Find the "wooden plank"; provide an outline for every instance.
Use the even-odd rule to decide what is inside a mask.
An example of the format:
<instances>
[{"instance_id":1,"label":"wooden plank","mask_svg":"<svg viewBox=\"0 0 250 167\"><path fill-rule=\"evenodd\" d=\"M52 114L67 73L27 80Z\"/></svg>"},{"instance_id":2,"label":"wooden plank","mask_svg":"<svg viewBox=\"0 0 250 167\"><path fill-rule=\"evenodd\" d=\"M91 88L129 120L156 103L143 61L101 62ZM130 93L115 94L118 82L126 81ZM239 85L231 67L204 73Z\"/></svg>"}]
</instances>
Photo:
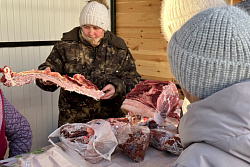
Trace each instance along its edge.
<instances>
[{"instance_id":1,"label":"wooden plank","mask_svg":"<svg viewBox=\"0 0 250 167\"><path fill-rule=\"evenodd\" d=\"M157 62L142 60L136 60L136 64L137 70L140 74L144 75L155 76L164 78L172 78L173 76L169 68L169 64L166 62Z\"/></svg>"},{"instance_id":2,"label":"wooden plank","mask_svg":"<svg viewBox=\"0 0 250 167\"><path fill-rule=\"evenodd\" d=\"M171 81L175 83L177 83L177 81L173 78L167 78L163 77L165 78L155 76L143 75L141 75L141 78L147 80L147 79L151 80L162 81Z\"/></svg>"},{"instance_id":3,"label":"wooden plank","mask_svg":"<svg viewBox=\"0 0 250 167\"><path fill-rule=\"evenodd\" d=\"M118 27L153 27L159 27L160 25L159 14L157 13L127 13L125 14L121 13L117 13L116 16L116 22Z\"/></svg>"},{"instance_id":4,"label":"wooden plank","mask_svg":"<svg viewBox=\"0 0 250 167\"><path fill-rule=\"evenodd\" d=\"M123 27L117 27L116 30L116 35L123 38L132 38L141 39L139 38L146 39L160 39L164 40L164 37L161 31L161 29L160 27L156 28L148 27L139 27L141 28L136 27L130 28L132 27L127 28Z\"/></svg>"},{"instance_id":5,"label":"wooden plank","mask_svg":"<svg viewBox=\"0 0 250 167\"><path fill-rule=\"evenodd\" d=\"M155 13L155 11L160 11L161 0L156 0L138 1L130 1L122 2L118 0L116 3L117 5L116 10L117 14L124 13L126 14L131 13L135 14L136 13Z\"/></svg>"},{"instance_id":6,"label":"wooden plank","mask_svg":"<svg viewBox=\"0 0 250 167\"><path fill-rule=\"evenodd\" d=\"M167 46L166 42L162 39L161 40L157 39L144 39L128 38L123 38L125 41L127 45L131 51L147 50L156 51L160 51L165 52Z\"/></svg>"},{"instance_id":7,"label":"wooden plank","mask_svg":"<svg viewBox=\"0 0 250 167\"><path fill-rule=\"evenodd\" d=\"M167 54L164 52L154 51L150 51L145 50L141 51L132 51L131 53L133 56L135 60L143 60L157 62L167 62Z\"/></svg>"}]
</instances>

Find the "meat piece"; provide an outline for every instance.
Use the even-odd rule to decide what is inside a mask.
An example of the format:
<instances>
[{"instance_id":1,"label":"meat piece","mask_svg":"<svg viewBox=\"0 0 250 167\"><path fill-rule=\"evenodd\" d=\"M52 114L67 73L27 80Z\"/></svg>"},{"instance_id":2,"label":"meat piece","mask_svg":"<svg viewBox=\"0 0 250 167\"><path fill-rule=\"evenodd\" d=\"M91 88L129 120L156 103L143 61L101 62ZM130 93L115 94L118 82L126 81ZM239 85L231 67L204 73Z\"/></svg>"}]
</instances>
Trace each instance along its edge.
<instances>
[{"instance_id":1,"label":"meat piece","mask_svg":"<svg viewBox=\"0 0 250 167\"><path fill-rule=\"evenodd\" d=\"M150 132L150 146L152 146L160 150L164 150L166 149L165 144L170 138L174 136L175 135L171 132L163 129L151 129Z\"/></svg>"},{"instance_id":2,"label":"meat piece","mask_svg":"<svg viewBox=\"0 0 250 167\"><path fill-rule=\"evenodd\" d=\"M94 130L90 127L87 127L82 124L82 127L81 124L76 124L78 125L72 124L65 124L67 125L63 125L60 129L60 133L61 137L62 137L71 142L81 143L84 144L88 144L89 142L89 141L94 134Z\"/></svg>"},{"instance_id":3,"label":"meat piece","mask_svg":"<svg viewBox=\"0 0 250 167\"><path fill-rule=\"evenodd\" d=\"M50 68L48 67L44 70L34 70L26 71L18 73L12 72L11 68L5 66L4 68L0 68L0 72L4 74L3 75L0 79L1 83L2 81L5 86L21 86L25 84L29 84L31 81L35 81L37 79L41 79L44 81L50 81L56 84L66 90L76 92L80 94L86 95L93 98L97 100L101 98L104 94L104 92L100 91L93 83L86 79L82 75L78 74L75 74L72 78L66 75L61 76L58 72L51 72Z\"/></svg>"},{"instance_id":4,"label":"meat piece","mask_svg":"<svg viewBox=\"0 0 250 167\"><path fill-rule=\"evenodd\" d=\"M87 129L83 127L79 127L79 129L76 129L76 127L71 125L65 125L66 126L62 126L60 129L60 135L62 135L66 138L72 138L76 137L87 136L88 134L88 132L84 129Z\"/></svg>"},{"instance_id":5,"label":"meat piece","mask_svg":"<svg viewBox=\"0 0 250 167\"><path fill-rule=\"evenodd\" d=\"M145 80L136 85L134 89L129 93L127 95L121 107L122 110L129 115L140 115L143 117L153 118L159 126L165 126L171 124L177 126L179 122L180 118L180 113L175 111L179 103L179 94L176 86L173 82L167 81L161 81Z\"/></svg>"},{"instance_id":6,"label":"meat piece","mask_svg":"<svg viewBox=\"0 0 250 167\"><path fill-rule=\"evenodd\" d=\"M118 143L119 148L133 160L136 162L142 162L144 161L144 157L150 141L150 131L148 127L144 126L129 126L129 124L127 124L127 125L123 127L122 131L117 135Z\"/></svg>"},{"instance_id":7,"label":"meat piece","mask_svg":"<svg viewBox=\"0 0 250 167\"><path fill-rule=\"evenodd\" d=\"M174 134L176 135L170 138L170 139L165 142L164 146L164 150L166 150L166 151L176 155L180 155L183 150L183 145L182 147L181 141L178 135L179 134Z\"/></svg>"}]
</instances>

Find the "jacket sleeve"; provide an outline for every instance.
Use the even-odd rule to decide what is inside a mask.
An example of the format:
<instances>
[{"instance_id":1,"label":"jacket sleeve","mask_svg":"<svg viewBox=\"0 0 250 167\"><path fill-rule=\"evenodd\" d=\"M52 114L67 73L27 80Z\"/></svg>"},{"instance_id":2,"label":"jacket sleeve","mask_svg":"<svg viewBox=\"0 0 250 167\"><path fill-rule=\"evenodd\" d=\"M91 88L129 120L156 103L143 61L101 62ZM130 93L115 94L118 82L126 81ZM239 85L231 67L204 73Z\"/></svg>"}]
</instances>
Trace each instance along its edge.
<instances>
[{"instance_id":1,"label":"jacket sleeve","mask_svg":"<svg viewBox=\"0 0 250 167\"><path fill-rule=\"evenodd\" d=\"M111 98L114 98L118 96L125 96L134 88L136 84L138 84L141 78L140 74L137 72L135 62L129 50L127 50L126 58L124 60L122 64L122 68L123 68L121 76L121 78L114 78L109 80L115 87L116 88L116 92L114 96Z\"/></svg>"},{"instance_id":2,"label":"jacket sleeve","mask_svg":"<svg viewBox=\"0 0 250 167\"><path fill-rule=\"evenodd\" d=\"M9 157L10 157L24 153L29 152L31 148L32 142L32 132L30 126L30 125L24 116L19 113L8 101L3 95L4 109L5 129L5 134L9 143Z\"/></svg>"},{"instance_id":3,"label":"jacket sleeve","mask_svg":"<svg viewBox=\"0 0 250 167\"><path fill-rule=\"evenodd\" d=\"M52 50L50 54L47 58L45 62L41 64L38 68L39 70L43 70L49 67L51 71L60 73L62 76L63 68L62 58L59 50L60 46L60 42L56 44L55 45ZM54 85L48 86L50 85L46 85L42 84L37 78L36 83L36 85L42 89L46 91L55 92L53 91L57 90L58 86Z\"/></svg>"}]
</instances>

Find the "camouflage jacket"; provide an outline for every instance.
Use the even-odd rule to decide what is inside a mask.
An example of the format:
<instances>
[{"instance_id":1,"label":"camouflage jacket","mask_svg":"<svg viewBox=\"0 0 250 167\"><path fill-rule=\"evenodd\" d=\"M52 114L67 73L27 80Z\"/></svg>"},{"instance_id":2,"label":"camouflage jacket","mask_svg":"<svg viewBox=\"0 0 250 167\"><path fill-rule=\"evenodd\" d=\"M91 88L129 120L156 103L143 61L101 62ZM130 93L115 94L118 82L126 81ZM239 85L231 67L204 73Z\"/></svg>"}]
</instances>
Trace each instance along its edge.
<instances>
[{"instance_id":1,"label":"camouflage jacket","mask_svg":"<svg viewBox=\"0 0 250 167\"><path fill-rule=\"evenodd\" d=\"M100 118L104 119L114 117L120 117L125 115L121 110L120 107L126 95L139 81L141 77L136 70L136 68L134 60L124 41L109 31L105 32L100 44L96 47L94 47L87 42L82 36L80 31L80 27L77 27L72 30L63 34L62 40L55 45L45 62L38 67L39 70L43 70L47 67L50 67L52 71L58 72L62 75L67 75L71 77L75 74L81 74L97 86L100 90L108 84L114 85L116 92L114 96L109 99L97 101L89 97L72 92L67 91L63 89L60 90L59 101L59 126L60 126L66 123L81 122L86 122L95 119ZM52 86L44 85L37 80L37 84L41 89L54 92L58 86Z\"/></svg>"}]
</instances>

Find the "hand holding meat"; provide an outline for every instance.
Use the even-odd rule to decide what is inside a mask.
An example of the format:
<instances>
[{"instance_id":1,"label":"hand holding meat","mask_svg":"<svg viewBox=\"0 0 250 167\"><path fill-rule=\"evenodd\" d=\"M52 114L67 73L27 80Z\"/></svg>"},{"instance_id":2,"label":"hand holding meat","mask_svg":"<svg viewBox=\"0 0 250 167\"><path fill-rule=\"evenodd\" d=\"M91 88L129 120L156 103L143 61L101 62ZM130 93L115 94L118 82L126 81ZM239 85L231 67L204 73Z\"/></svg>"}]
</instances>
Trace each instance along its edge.
<instances>
[{"instance_id":1,"label":"hand holding meat","mask_svg":"<svg viewBox=\"0 0 250 167\"><path fill-rule=\"evenodd\" d=\"M105 86L102 90L104 92L105 92L104 96L100 98L103 99L108 99L112 97L115 93L115 87L111 84L109 84Z\"/></svg>"}]
</instances>

